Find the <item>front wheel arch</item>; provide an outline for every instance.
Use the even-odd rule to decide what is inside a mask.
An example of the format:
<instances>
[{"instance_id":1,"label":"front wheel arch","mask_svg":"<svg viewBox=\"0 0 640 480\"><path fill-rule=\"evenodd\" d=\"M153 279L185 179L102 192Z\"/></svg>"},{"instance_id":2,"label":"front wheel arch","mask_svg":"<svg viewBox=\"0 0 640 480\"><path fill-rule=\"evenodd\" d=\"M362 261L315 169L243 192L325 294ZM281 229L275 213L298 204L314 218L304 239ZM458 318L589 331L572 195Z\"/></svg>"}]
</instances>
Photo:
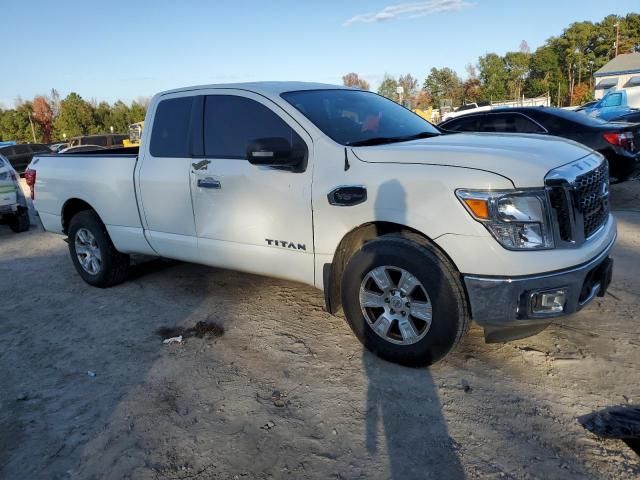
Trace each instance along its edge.
<instances>
[{"instance_id":1,"label":"front wheel arch","mask_svg":"<svg viewBox=\"0 0 640 480\"><path fill-rule=\"evenodd\" d=\"M362 224L348 232L339 243L334 255L332 263L324 265L323 276L323 284L326 308L329 313L335 314L341 310L341 297L342 277L347 263L352 256L356 252L366 243L384 235L395 234L407 237L419 244L435 249L459 272L458 268L452 260L435 242L418 230L398 223L382 221L375 221Z\"/></svg>"}]
</instances>

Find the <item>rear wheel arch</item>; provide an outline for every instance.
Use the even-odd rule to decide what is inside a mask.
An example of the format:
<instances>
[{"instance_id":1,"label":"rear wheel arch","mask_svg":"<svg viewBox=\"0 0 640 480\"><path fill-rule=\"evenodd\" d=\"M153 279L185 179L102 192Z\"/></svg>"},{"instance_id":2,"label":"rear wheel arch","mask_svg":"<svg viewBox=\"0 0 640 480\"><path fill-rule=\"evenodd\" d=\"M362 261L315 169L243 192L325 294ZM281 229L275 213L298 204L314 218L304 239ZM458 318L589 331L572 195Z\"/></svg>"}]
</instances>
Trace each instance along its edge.
<instances>
[{"instance_id":1,"label":"rear wheel arch","mask_svg":"<svg viewBox=\"0 0 640 480\"><path fill-rule=\"evenodd\" d=\"M71 198L66 201L63 206L61 212L61 219L63 232L67 235L71 220L76 214L82 211L88 210L95 211L95 209L87 202L81 199L77 198Z\"/></svg>"},{"instance_id":2,"label":"rear wheel arch","mask_svg":"<svg viewBox=\"0 0 640 480\"><path fill-rule=\"evenodd\" d=\"M331 264L325 264L323 274L325 300L327 311L333 314L337 313L341 307L341 295L342 275L349 260L365 243L385 235L397 234L423 246L427 246L437 252L444 262L446 262L459 272L458 268L452 260L435 242L418 230L398 223L382 221L376 221L363 224L349 231L342 239L337 247Z\"/></svg>"}]
</instances>

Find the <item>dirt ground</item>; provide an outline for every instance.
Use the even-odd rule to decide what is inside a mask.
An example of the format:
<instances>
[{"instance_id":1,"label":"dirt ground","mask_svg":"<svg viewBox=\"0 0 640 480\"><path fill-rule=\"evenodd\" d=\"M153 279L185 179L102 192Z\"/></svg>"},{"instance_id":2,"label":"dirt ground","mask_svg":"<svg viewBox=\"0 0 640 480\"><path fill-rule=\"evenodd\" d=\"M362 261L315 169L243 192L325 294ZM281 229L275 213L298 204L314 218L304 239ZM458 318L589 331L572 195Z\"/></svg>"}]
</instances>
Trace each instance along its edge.
<instances>
[{"instance_id":1,"label":"dirt ground","mask_svg":"<svg viewBox=\"0 0 640 480\"><path fill-rule=\"evenodd\" d=\"M322 293L304 285L177 262L156 261L138 265L130 282L104 291L85 285L74 270L62 239L36 228L19 236L0 225L0 479L174 479L361 478L365 479L458 478L627 479L640 477L640 458L621 441L596 439L579 425L575 418L606 406L640 402L640 182L611 188L620 234L614 254L616 265L613 283L606 297L532 338L506 344L485 345L480 328L474 326L459 349L431 369L411 369L390 364L364 352L342 319L324 313ZM187 338L182 344L164 345L156 330L163 327L190 327L208 319L225 329L216 336Z\"/></svg>"}]
</instances>

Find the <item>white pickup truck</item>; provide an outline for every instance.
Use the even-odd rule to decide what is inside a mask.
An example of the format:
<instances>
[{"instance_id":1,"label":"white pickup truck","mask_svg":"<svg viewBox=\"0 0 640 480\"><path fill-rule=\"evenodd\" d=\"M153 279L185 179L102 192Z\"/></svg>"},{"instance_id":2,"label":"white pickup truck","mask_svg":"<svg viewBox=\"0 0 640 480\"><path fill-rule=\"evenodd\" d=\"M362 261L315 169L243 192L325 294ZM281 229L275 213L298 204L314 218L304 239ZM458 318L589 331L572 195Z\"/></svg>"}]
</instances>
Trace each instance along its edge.
<instances>
[{"instance_id":1,"label":"white pickup truck","mask_svg":"<svg viewBox=\"0 0 640 480\"><path fill-rule=\"evenodd\" d=\"M609 210L608 165L602 156L576 143L553 137L511 134L445 134L412 112L374 93L328 85L289 82L218 85L185 88L159 93L150 103L139 150L35 156L26 175L45 230L67 236L71 258L80 276L92 286L108 287L126 280L130 254L146 254L299 281L323 289L328 311L335 314L342 307L348 323L365 346L385 358L405 364L428 365L442 358L460 341L472 319L484 328L486 341L505 341L539 333L557 316L574 313L608 288L613 265L609 255L616 238L616 223Z\"/></svg>"}]
</instances>

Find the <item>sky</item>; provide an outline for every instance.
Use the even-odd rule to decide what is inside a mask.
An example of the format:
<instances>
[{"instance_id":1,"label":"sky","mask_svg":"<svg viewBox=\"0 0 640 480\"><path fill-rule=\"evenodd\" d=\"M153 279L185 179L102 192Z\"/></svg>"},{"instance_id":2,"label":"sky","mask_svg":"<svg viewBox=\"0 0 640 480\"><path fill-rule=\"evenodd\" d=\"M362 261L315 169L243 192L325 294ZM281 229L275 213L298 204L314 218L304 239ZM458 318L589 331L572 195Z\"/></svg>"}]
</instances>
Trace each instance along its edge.
<instances>
[{"instance_id":1,"label":"sky","mask_svg":"<svg viewBox=\"0 0 640 480\"><path fill-rule=\"evenodd\" d=\"M398 0L271 0L125 0L4 0L1 5L2 61L5 68L0 78L0 104L10 108L18 96L26 100L55 88L64 96L73 91L88 99L129 102L167 89L200 84L266 80L293 80L341 83L341 76L352 71L365 78L375 90L386 73L395 76L409 72L422 82L432 67L451 67L464 77L466 64L477 62L478 57L488 52L504 53L518 48L522 40L526 40L532 51L571 23L584 20L597 21L612 13L621 15L640 10L639 0L412 0L405 2Z\"/></svg>"}]
</instances>

